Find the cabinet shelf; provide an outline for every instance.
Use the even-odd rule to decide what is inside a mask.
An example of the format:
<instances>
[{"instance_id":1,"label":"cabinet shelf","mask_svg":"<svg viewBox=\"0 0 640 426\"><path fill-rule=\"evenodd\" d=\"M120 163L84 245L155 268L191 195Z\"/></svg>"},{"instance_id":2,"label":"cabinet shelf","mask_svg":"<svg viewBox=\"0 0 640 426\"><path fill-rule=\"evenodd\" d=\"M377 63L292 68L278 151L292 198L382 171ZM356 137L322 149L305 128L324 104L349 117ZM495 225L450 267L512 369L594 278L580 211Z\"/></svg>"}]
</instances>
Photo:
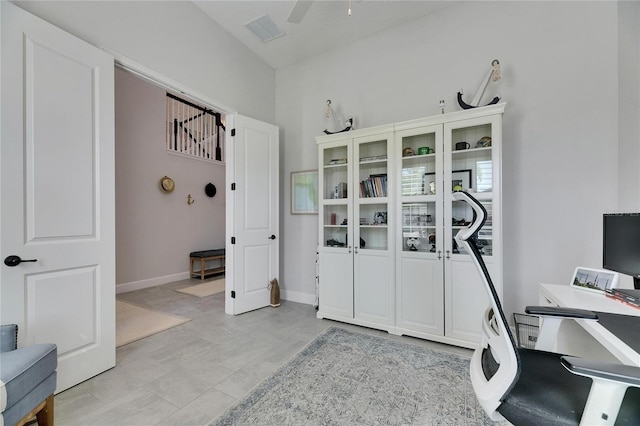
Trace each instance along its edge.
<instances>
[{"instance_id":1,"label":"cabinet shelf","mask_svg":"<svg viewBox=\"0 0 640 426\"><path fill-rule=\"evenodd\" d=\"M388 202L388 197L367 197L365 198L358 198L358 203L361 204L383 204Z\"/></svg>"},{"instance_id":2,"label":"cabinet shelf","mask_svg":"<svg viewBox=\"0 0 640 426\"><path fill-rule=\"evenodd\" d=\"M478 155L478 154L483 152L487 152L490 157L491 153L492 147L482 147L480 148L473 148L461 150L456 150L451 153L453 157L458 157L473 156Z\"/></svg>"},{"instance_id":3,"label":"cabinet shelf","mask_svg":"<svg viewBox=\"0 0 640 426\"><path fill-rule=\"evenodd\" d=\"M436 157L436 153L431 153L429 154L417 155L407 156L402 158L403 163L408 162L406 163L410 163L413 161L415 162L416 160L421 161L425 159L431 158L435 158Z\"/></svg>"},{"instance_id":4,"label":"cabinet shelf","mask_svg":"<svg viewBox=\"0 0 640 426\"><path fill-rule=\"evenodd\" d=\"M331 198L326 198L321 201L325 205L347 205L349 200L346 198L335 199Z\"/></svg>"},{"instance_id":5,"label":"cabinet shelf","mask_svg":"<svg viewBox=\"0 0 640 426\"><path fill-rule=\"evenodd\" d=\"M383 164L386 165L387 161L387 159L385 158L383 159L378 159L366 160L362 160L358 163L361 165L379 164Z\"/></svg>"},{"instance_id":6,"label":"cabinet shelf","mask_svg":"<svg viewBox=\"0 0 640 426\"><path fill-rule=\"evenodd\" d=\"M324 165L324 168L327 169L344 168L345 168L349 165L346 163L341 163L339 164L332 164Z\"/></svg>"},{"instance_id":7,"label":"cabinet shelf","mask_svg":"<svg viewBox=\"0 0 640 426\"><path fill-rule=\"evenodd\" d=\"M437 200L436 195L406 195L401 197L401 202L407 205L414 203L434 202Z\"/></svg>"}]
</instances>

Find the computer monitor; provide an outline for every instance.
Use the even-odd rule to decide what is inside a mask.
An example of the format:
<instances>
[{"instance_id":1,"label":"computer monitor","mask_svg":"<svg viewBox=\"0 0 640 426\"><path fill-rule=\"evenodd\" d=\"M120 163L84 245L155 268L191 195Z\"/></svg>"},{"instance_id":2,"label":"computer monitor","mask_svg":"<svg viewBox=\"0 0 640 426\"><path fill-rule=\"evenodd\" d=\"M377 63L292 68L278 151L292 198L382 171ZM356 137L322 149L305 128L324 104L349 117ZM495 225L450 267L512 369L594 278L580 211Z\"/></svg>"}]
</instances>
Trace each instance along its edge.
<instances>
[{"instance_id":1,"label":"computer monitor","mask_svg":"<svg viewBox=\"0 0 640 426\"><path fill-rule=\"evenodd\" d=\"M621 214L603 214L603 268L623 274L632 276L634 280L634 288L640 289L640 213L625 213Z\"/></svg>"}]
</instances>

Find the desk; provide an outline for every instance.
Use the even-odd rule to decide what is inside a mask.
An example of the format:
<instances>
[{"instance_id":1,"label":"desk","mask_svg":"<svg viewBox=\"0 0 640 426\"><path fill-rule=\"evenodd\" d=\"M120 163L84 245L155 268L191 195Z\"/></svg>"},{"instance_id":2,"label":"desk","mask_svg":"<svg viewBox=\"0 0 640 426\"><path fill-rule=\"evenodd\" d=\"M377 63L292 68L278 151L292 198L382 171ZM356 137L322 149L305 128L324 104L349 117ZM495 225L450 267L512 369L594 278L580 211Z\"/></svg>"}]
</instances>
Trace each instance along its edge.
<instances>
[{"instance_id":1,"label":"desk","mask_svg":"<svg viewBox=\"0 0 640 426\"><path fill-rule=\"evenodd\" d=\"M629 346L609 330L597 321L581 320L563 322L558 338L559 342L566 342L564 347L559 343L558 351L567 354L593 358L594 357L609 361L615 360L630 365L640 366L640 353ZM579 308L599 312L628 315L640 318L640 310L611 299L603 294L577 289L567 285L540 284L539 293L541 305ZM581 328L589 334L585 338L586 333L580 332ZM580 328L574 325L579 324ZM591 339L587 339L590 334Z\"/></svg>"}]
</instances>

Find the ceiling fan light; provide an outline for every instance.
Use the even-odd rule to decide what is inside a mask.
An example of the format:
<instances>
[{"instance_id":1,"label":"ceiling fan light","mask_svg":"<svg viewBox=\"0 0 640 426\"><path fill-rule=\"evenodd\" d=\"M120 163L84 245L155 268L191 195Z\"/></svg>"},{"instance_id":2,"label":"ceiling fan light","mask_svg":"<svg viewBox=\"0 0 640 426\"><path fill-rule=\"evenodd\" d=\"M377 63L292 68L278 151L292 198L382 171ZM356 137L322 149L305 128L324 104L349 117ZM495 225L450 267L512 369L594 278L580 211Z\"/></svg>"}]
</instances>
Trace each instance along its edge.
<instances>
[{"instance_id":1,"label":"ceiling fan light","mask_svg":"<svg viewBox=\"0 0 640 426\"><path fill-rule=\"evenodd\" d=\"M285 34L268 15L265 15L247 23L245 25L247 28L265 43L271 41L284 35Z\"/></svg>"}]
</instances>

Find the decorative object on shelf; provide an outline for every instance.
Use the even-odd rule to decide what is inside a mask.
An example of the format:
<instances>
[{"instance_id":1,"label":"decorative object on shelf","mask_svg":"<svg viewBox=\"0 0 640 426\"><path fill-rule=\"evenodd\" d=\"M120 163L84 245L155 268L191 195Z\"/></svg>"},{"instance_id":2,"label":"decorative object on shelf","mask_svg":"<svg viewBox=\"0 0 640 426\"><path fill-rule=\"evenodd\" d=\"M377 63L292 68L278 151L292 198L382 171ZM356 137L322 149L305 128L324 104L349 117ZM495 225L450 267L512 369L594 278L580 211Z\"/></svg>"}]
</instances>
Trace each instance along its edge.
<instances>
[{"instance_id":1,"label":"decorative object on shelf","mask_svg":"<svg viewBox=\"0 0 640 426\"><path fill-rule=\"evenodd\" d=\"M291 214L318 214L318 174L317 170L307 171L291 172Z\"/></svg>"},{"instance_id":2,"label":"decorative object on shelf","mask_svg":"<svg viewBox=\"0 0 640 426\"><path fill-rule=\"evenodd\" d=\"M434 233L432 233L428 235L428 240L430 245L431 243L431 247L430 252L435 253L436 251L436 234Z\"/></svg>"},{"instance_id":3,"label":"decorative object on shelf","mask_svg":"<svg viewBox=\"0 0 640 426\"><path fill-rule=\"evenodd\" d=\"M326 241L326 245L329 247L345 247L346 244L345 244L334 239L330 239Z\"/></svg>"},{"instance_id":4,"label":"decorative object on shelf","mask_svg":"<svg viewBox=\"0 0 640 426\"><path fill-rule=\"evenodd\" d=\"M195 201L194 197L193 199L191 195L192 194L188 194L187 201L188 206L191 206Z\"/></svg>"},{"instance_id":5,"label":"decorative object on shelf","mask_svg":"<svg viewBox=\"0 0 640 426\"><path fill-rule=\"evenodd\" d=\"M480 103L482 97L490 81L498 81L501 77L500 64L498 60L494 59L491 64L491 67L488 73L483 82L479 88L470 104L465 103L462 99L463 91L458 92L457 96L458 102L461 108L465 109L469 109L478 107ZM500 101L500 97L496 96L486 105L496 104Z\"/></svg>"},{"instance_id":6,"label":"decorative object on shelf","mask_svg":"<svg viewBox=\"0 0 640 426\"><path fill-rule=\"evenodd\" d=\"M346 127L340 130L334 131L330 131L326 129L324 131L325 134L335 134L349 131L355 129L353 122L354 121L352 115L345 120ZM330 119L328 118L333 118L333 121L339 125L342 120L338 119L336 114L331 105L331 100L327 100L325 108L325 118Z\"/></svg>"},{"instance_id":7,"label":"decorative object on shelf","mask_svg":"<svg viewBox=\"0 0 640 426\"><path fill-rule=\"evenodd\" d=\"M479 139L476 144L476 148L491 147L492 145L492 141L491 137L487 136L486 136Z\"/></svg>"},{"instance_id":8,"label":"decorative object on shelf","mask_svg":"<svg viewBox=\"0 0 640 426\"><path fill-rule=\"evenodd\" d=\"M164 177L160 179L159 184L160 188L163 192L170 193L175 189L175 182L170 177L166 176L164 176Z\"/></svg>"},{"instance_id":9,"label":"decorative object on shelf","mask_svg":"<svg viewBox=\"0 0 640 426\"><path fill-rule=\"evenodd\" d=\"M466 190L465 191L472 189L471 183L471 179L472 171L471 169L465 169L463 170L454 170L451 175L452 189L455 192Z\"/></svg>"},{"instance_id":10,"label":"decorative object on shelf","mask_svg":"<svg viewBox=\"0 0 640 426\"><path fill-rule=\"evenodd\" d=\"M463 150L470 149L470 145L468 142L464 141L460 142L457 142L455 145L455 150Z\"/></svg>"},{"instance_id":11,"label":"decorative object on shelf","mask_svg":"<svg viewBox=\"0 0 640 426\"><path fill-rule=\"evenodd\" d=\"M405 147L402 152L403 157L412 156L415 154L413 148L409 147Z\"/></svg>"},{"instance_id":12,"label":"decorative object on shelf","mask_svg":"<svg viewBox=\"0 0 640 426\"><path fill-rule=\"evenodd\" d=\"M429 147L427 146L425 147L419 147L418 150L418 155L426 155L436 152Z\"/></svg>"},{"instance_id":13,"label":"decorative object on shelf","mask_svg":"<svg viewBox=\"0 0 640 426\"><path fill-rule=\"evenodd\" d=\"M205 194L209 197L213 197L215 196L217 191L215 185L211 184L213 183L207 183L209 184L205 185Z\"/></svg>"},{"instance_id":14,"label":"decorative object on shelf","mask_svg":"<svg viewBox=\"0 0 640 426\"><path fill-rule=\"evenodd\" d=\"M406 241L407 246L409 247L411 251L417 251L420 244L419 238L415 237L408 237Z\"/></svg>"},{"instance_id":15,"label":"decorative object on shelf","mask_svg":"<svg viewBox=\"0 0 640 426\"><path fill-rule=\"evenodd\" d=\"M376 212L374 213L373 224L377 225L386 224L387 224L387 213L385 210L384 212L380 211L381 212Z\"/></svg>"},{"instance_id":16,"label":"decorative object on shelf","mask_svg":"<svg viewBox=\"0 0 640 426\"><path fill-rule=\"evenodd\" d=\"M570 285L575 288L602 293L617 287L619 276L617 273L611 271L587 268L583 267L577 267L574 272Z\"/></svg>"},{"instance_id":17,"label":"decorative object on shelf","mask_svg":"<svg viewBox=\"0 0 640 426\"><path fill-rule=\"evenodd\" d=\"M423 190L425 195L435 195L436 191L435 173L426 173L424 174L423 183L424 188Z\"/></svg>"}]
</instances>

